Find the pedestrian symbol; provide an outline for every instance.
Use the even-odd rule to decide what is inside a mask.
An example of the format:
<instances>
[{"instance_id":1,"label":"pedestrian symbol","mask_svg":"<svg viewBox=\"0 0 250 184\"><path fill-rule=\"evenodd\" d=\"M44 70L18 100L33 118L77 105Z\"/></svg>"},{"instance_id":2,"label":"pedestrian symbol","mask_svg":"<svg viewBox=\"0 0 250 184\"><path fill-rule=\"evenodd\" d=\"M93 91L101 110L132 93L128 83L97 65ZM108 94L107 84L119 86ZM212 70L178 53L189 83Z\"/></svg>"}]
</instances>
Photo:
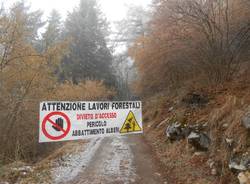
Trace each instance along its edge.
<instances>
[{"instance_id":1,"label":"pedestrian symbol","mask_svg":"<svg viewBox=\"0 0 250 184\"><path fill-rule=\"evenodd\" d=\"M130 111L126 118L126 119L121 129L120 128L120 133L124 133L135 132L140 131L142 130L137 121L135 117L133 112L131 111Z\"/></svg>"}]
</instances>

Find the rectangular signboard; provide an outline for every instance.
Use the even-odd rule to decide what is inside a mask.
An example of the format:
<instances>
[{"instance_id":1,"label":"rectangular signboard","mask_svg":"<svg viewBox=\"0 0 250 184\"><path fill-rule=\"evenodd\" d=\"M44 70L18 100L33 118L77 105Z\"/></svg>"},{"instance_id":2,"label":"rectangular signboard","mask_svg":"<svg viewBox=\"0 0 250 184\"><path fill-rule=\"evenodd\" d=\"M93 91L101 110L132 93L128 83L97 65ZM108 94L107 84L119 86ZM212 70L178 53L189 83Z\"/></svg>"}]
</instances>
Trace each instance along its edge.
<instances>
[{"instance_id":1,"label":"rectangular signboard","mask_svg":"<svg viewBox=\"0 0 250 184\"><path fill-rule=\"evenodd\" d=\"M116 101L110 102L104 101L100 102L82 101L71 102L65 101L50 101L46 102L40 102L40 112L39 135L39 142L50 142L72 140L104 136L119 135L139 133L143 133L142 120L142 105L140 101Z\"/></svg>"}]
</instances>

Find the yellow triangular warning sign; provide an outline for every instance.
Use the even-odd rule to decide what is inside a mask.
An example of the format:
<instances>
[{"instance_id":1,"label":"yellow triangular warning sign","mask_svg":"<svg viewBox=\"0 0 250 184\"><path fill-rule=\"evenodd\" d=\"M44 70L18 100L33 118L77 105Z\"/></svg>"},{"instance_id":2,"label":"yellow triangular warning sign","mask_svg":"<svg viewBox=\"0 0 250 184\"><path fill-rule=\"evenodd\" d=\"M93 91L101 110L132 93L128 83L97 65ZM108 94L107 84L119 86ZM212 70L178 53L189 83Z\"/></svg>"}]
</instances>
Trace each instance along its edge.
<instances>
[{"instance_id":1,"label":"yellow triangular warning sign","mask_svg":"<svg viewBox=\"0 0 250 184\"><path fill-rule=\"evenodd\" d=\"M126 133L140 131L142 130L137 121L132 111L130 111L126 118L126 119L121 129L120 128L120 133Z\"/></svg>"}]
</instances>

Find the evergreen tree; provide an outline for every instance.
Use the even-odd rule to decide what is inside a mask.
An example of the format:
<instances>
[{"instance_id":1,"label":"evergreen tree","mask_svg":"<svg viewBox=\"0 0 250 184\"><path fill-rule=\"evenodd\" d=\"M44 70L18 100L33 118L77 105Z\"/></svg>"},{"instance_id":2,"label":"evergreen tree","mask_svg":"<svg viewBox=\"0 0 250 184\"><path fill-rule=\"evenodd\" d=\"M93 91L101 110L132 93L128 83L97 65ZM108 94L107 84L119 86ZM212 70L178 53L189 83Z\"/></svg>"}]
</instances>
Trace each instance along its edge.
<instances>
[{"instance_id":1,"label":"evergreen tree","mask_svg":"<svg viewBox=\"0 0 250 184\"><path fill-rule=\"evenodd\" d=\"M48 19L48 24L46 28L46 30L42 35L42 46L43 50L48 50L49 48L50 47L57 43L60 39L61 31L61 17L59 13L55 10L52 10Z\"/></svg>"},{"instance_id":2,"label":"evergreen tree","mask_svg":"<svg viewBox=\"0 0 250 184\"><path fill-rule=\"evenodd\" d=\"M74 83L78 83L79 81L88 79L95 80L104 80L105 84L112 85L114 82L114 76L112 73L111 67L112 57L110 51L107 46L105 38L107 29L107 25L104 18L103 18L95 0L81 0L80 5L72 13L68 15L65 25L65 31L64 36L71 38L72 42L70 46L70 53L64 58L63 63L63 71L67 78L70 78Z\"/></svg>"}]
</instances>

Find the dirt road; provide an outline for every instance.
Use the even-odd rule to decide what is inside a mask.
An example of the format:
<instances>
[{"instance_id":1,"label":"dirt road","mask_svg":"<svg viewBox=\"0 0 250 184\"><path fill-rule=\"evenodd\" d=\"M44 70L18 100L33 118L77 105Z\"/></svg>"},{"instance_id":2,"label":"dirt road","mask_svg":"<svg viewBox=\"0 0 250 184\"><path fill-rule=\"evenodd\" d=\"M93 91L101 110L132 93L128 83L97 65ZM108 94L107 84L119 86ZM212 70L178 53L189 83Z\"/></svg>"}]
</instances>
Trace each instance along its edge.
<instances>
[{"instance_id":1,"label":"dirt road","mask_svg":"<svg viewBox=\"0 0 250 184\"><path fill-rule=\"evenodd\" d=\"M145 142L141 135L129 135L131 136L112 137L95 139L90 141L83 150L82 152L77 155L70 156L70 157L63 166L59 167L53 171L54 175L55 183L65 184L63 183L82 184L146 184L166 184L162 176L161 169L150 148Z\"/></svg>"}]
</instances>

